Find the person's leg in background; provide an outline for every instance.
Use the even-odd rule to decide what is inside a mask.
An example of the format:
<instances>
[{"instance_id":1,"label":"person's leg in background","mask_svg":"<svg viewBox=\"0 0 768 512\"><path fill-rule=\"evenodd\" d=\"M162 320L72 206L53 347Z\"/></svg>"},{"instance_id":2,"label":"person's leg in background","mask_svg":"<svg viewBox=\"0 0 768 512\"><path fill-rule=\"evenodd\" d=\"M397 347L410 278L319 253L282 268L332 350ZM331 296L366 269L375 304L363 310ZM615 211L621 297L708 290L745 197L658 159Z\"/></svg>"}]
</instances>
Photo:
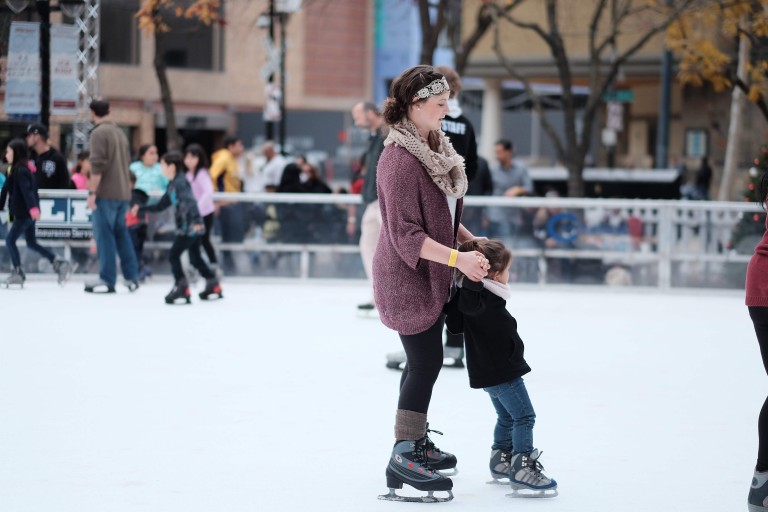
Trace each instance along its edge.
<instances>
[{"instance_id":1,"label":"person's leg in background","mask_svg":"<svg viewBox=\"0 0 768 512\"><path fill-rule=\"evenodd\" d=\"M372 286L372 264L375 251L381 229L382 219L378 201L375 201L367 205L361 220L361 232L359 245L364 268L368 281ZM373 299L369 303L365 303L358 306L359 310L371 310L376 308ZM373 293L371 289L371 298Z\"/></svg>"}]
</instances>

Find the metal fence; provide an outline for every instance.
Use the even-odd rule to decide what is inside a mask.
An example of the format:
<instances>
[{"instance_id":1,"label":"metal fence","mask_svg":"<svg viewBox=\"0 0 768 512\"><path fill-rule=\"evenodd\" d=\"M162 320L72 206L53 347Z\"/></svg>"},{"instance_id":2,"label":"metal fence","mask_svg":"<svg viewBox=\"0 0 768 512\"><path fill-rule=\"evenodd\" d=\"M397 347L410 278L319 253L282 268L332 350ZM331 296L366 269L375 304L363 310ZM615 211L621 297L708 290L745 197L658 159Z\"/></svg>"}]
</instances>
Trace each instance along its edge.
<instances>
[{"instance_id":1,"label":"metal fence","mask_svg":"<svg viewBox=\"0 0 768 512\"><path fill-rule=\"evenodd\" d=\"M765 213L759 205L744 203L650 200L478 197L467 196L462 222L477 235L501 238L512 248L514 259L510 275L512 281L542 284L598 284L643 286L664 289L679 287L742 288L747 263L765 228ZM222 207L217 217L214 240L227 274L242 276L274 276L304 278L365 278L356 241L359 233L347 234L346 225L349 215L360 217L362 209L358 195L338 194L218 194L214 197ZM80 272L94 272L94 258L90 233L90 213L85 206L86 195L79 191L40 191L42 216L37 229L45 244L56 246L80 262ZM172 215L153 219L144 255L155 274L168 272L166 255L172 239Z\"/></svg>"}]
</instances>

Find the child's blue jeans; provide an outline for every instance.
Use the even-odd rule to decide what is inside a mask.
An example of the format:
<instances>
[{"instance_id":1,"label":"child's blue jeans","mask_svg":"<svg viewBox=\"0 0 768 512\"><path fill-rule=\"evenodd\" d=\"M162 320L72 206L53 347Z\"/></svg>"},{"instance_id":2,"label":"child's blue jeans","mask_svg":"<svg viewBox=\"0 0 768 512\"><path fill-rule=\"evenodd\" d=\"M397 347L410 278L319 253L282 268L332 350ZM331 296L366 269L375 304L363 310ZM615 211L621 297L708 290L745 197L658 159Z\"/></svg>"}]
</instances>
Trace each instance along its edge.
<instances>
[{"instance_id":1,"label":"child's blue jeans","mask_svg":"<svg viewBox=\"0 0 768 512\"><path fill-rule=\"evenodd\" d=\"M494 442L492 448L510 452L523 453L530 453L533 449L533 428L536 416L522 378L518 378L511 381L484 389L489 395L497 413L497 420L494 432Z\"/></svg>"}]
</instances>

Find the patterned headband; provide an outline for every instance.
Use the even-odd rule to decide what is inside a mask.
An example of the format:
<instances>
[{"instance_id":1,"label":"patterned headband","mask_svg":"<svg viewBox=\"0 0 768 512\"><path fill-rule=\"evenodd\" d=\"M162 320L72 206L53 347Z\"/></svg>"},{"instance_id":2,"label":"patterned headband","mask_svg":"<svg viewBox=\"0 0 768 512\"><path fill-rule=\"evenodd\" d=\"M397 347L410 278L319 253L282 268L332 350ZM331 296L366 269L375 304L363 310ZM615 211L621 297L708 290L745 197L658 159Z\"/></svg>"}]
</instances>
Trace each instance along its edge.
<instances>
[{"instance_id":1,"label":"patterned headband","mask_svg":"<svg viewBox=\"0 0 768 512\"><path fill-rule=\"evenodd\" d=\"M442 76L442 78L434 81L422 88L417 91L414 97L414 100L425 99L433 95L437 95L441 94L450 90L450 88L446 78Z\"/></svg>"}]
</instances>

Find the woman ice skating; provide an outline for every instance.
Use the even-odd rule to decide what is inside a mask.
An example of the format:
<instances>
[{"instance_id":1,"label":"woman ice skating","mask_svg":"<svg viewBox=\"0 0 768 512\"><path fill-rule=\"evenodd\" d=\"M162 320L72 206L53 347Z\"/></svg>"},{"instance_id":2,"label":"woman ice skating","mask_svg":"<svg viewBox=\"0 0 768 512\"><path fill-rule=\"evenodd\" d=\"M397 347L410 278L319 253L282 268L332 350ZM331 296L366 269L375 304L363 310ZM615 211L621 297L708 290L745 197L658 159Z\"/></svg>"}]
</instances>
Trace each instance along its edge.
<instances>
[{"instance_id":1,"label":"woman ice skating","mask_svg":"<svg viewBox=\"0 0 768 512\"><path fill-rule=\"evenodd\" d=\"M187 303L191 303L189 286L181 264L181 256L184 251L189 251L190 262L206 280L205 288L199 295L201 299L206 300L213 296L222 297L222 289L214 273L201 257L200 246L205 228L191 187L186 177L186 169L181 153L175 151L162 155L161 168L164 176L170 180L166 192L158 202L152 205L141 207L137 205L133 207L134 214L141 216L146 212L156 212L163 211L171 205L175 206L176 236L170 250L169 257L175 282L174 287L165 298L166 304L174 304L178 299L182 299Z\"/></svg>"},{"instance_id":2,"label":"woman ice skating","mask_svg":"<svg viewBox=\"0 0 768 512\"><path fill-rule=\"evenodd\" d=\"M0 209L4 208L7 200L12 225L6 238L6 246L9 252L13 267L11 273L2 283L6 288L12 285L18 285L23 288L26 277L21 265L20 254L16 245L17 238L24 234L27 248L34 250L50 261L54 270L58 275L58 284L64 284L71 274L72 266L68 261L56 258L54 253L37 242L35 232L36 221L40 218L39 199L37 184L29 165L28 151L26 143L21 139L14 139L9 142L5 152L5 157L10 166L7 178L0 192Z\"/></svg>"},{"instance_id":3,"label":"woman ice skating","mask_svg":"<svg viewBox=\"0 0 768 512\"><path fill-rule=\"evenodd\" d=\"M557 482L543 474L543 468L539 460L541 452L533 447L533 428L536 416L522 376L532 371L524 358L524 344L517 331L517 321L506 308L506 301L510 295L508 280L512 255L501 241L484 239L466 242L459 247L460 252L476 251L485 255L490 265L488 277L479 282L468 280L459 275L457 281L458 290L446 309L448 329L455 334L464 333L467 365L471 388L483 388L490 397L497 415L489 466L493 481L508 480L515 494L524 497L553 497L557 495Z\"/></svg>"},{"instance_id":4,"label":"woman ice skating","mask_svg":"<svg viewBox=\"0 0 768 512\"><path fill-rule=\"evenodd\" d=\"M407 363L402 375L395 424L395 442L386 471L389 493L379 498L400 501L447 501L452 499L452 480L437 471L456 467L456 456L437 449L428 437L427 415L433 387L443 363L442 332L444 321L443 309L450 296L453 267L457 267L472 280L479 280L486 276L487 260L479 253L458 253L455 244L475 238L460 222L464 194L467 188L463 158L457 154L441 130L441 121L448 112L449 85L444 76L431 66L416 66L405 71L393 81L384 109L384 118L390 129L377 169L377 185L382 226L373 262L373 280L375 300L383 324L398 332L407 356ZM394 493L405 484L429 494L421 498L405 498ZM448 497L434 497L434 491L448 491Z\"/></svg>"},{"instance_id":5,"label":"woman ice skating","mask_svg":"<svg viewBox=\"0 0 768 512\"><path fill-rule=\"evenodd\" d=\"M762 238L758 244L748 266L746 276L746 303L756 334L764 367L768 373L768 228ZM758 422L758 454L754 473L748 496L748 508L750 512L768 512L768 398L766 398L759 415ZM764 173L761 182L759 196L764 209L768 198L768 173ZM768 216L766 220L768 226Z\"/></svg>"}]
</instances>

